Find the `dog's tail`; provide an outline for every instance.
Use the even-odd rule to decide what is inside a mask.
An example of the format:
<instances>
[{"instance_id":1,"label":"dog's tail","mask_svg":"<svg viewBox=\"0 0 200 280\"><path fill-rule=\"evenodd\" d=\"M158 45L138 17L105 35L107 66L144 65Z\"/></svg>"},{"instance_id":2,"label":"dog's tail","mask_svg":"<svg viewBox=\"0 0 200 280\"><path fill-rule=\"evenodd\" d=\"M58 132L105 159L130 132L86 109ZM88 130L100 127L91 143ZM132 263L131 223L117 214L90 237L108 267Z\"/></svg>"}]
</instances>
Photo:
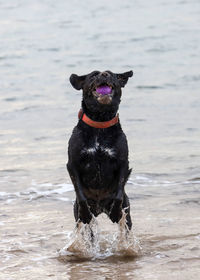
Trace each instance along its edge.
<instances>
[{"instance_id":1,"label":"dog's tail","mask_svg":"<svg viewBox=\"0 0 200 280\"><path fill-rule=\"evenodd\" d=\"M125 184L126 184L132 171L132 167L131 169L128 169L127 176L126 177Z\"/></svg>"}]
</instances>

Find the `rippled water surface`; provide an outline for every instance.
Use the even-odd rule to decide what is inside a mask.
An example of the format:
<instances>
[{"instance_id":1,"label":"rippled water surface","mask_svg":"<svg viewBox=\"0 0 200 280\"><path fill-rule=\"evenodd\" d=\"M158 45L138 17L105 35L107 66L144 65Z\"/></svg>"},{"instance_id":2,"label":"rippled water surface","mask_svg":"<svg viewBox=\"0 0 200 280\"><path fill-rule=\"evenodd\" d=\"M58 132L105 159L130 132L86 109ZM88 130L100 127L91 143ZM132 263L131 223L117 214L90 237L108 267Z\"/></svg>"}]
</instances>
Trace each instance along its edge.
<instances>
[{"instance_id":1,"label":"rippled water surface","mask_svg":"<svg viewBox=\"0 0 200 280\"><path fill-rule=\"evenodd\" d=\"M0 0L0 145L1 149L0 158L0 279L60 279L163 279L198 279L200 272L200 103L199 95L200 79L200 4L198 0L184 1L137 0L113 1L63 1L43 0L28 1L22 0L4 1ZM130 198L133 223L133 231L127 239L118 226L112 223L103 215L93 222L97 240L91 245L87 226L76 229L72 211L74 198L73 187L65 168L67 157L67 143L72 130L76 123L81 100L81 93L73 90L69 83L68 78L71 73L84 74L96 69L101 70L109 69L115 72L124 72L132 69L135 74L124 89L120 109L120 120L129 142L130 165L134 169L126 188ZM82 256L79 251L91 254ZM82 247L77 253L77 243Z\"/></svg>"}]
</instances>

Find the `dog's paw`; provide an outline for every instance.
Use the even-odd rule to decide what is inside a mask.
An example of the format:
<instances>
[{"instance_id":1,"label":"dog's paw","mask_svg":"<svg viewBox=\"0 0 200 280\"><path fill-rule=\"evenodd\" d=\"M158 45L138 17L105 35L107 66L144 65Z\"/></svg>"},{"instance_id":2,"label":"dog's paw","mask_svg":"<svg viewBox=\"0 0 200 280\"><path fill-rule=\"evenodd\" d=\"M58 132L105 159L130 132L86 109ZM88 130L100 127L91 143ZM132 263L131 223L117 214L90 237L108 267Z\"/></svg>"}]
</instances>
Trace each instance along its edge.
<instances>
[{"instance_id":1,"label":"dog's paw","mask_svg":"<svg viewBox=\"0 0 200 280\"><path fill-rule=\"evenodd\" d=\"M122 216L122 201L120 200L114 200L113 204L112 205L111 212L110 210L109 216L112 222L114 223L118 223Z\"/></svg>"},{"instance_id":2,"label":"dog's paw","mask_svg":"<svg viewBox=\"0 0 200 280\"><path fill-rule=\"evenodd\" d=\"M86 202L81 202L79 205L79 220L85 224L89 224L92 218L92 214Z\"/></svg>"}]
</instances>

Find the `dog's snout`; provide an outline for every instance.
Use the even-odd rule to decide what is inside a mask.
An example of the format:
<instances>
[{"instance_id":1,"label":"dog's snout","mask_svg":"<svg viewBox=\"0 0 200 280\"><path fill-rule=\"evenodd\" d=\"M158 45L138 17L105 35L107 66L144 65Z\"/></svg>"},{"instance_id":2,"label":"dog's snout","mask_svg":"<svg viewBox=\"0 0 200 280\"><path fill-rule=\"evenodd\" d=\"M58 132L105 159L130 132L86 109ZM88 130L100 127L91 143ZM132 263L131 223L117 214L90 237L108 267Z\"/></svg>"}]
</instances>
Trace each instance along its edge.
<instances>
[{"instance_id":1,"label":"dog's snout","mask_svg":"<svg viewBox=\"0 0 200 280\"><path fill-rule=\"evenodd\" d=\"M107 72L102 72L101 71L100 76L103 77L107 78L109 75Z\"/></svg>"}]
</instances>

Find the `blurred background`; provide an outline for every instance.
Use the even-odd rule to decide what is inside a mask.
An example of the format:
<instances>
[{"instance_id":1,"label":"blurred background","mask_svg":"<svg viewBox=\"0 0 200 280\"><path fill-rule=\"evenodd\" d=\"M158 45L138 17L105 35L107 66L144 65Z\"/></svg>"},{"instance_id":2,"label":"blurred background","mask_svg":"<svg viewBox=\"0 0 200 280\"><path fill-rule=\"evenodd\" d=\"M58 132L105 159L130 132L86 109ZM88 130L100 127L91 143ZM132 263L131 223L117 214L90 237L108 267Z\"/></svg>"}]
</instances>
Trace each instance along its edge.
<instances>
[{"instance_id":1,"label":"blurred background","mask_svg":"<svg viewBox=\"0 0 200 280\"><path fill-rule=\"evenodd\" d=\"M191 177L199 173L200 163L200 116L199 112L200 64L200 7L198 1L162 1L158 0L146 1L129 0L121 1L56 1L51 0L33 1L15 0L11 1L0 1L0 83L1 88L0 105L0 115L1 177L12 175L21 182L21 177L43 181L66 181L65 163L67 159L67 143L72 129L76 124L81 101L81 92L75 91L71 86L68 79L71 73L84 74L96 69L101 71L109 69L114 72L134 71L134 76L129 82L124 90L120 110L120 118L130 146L130 162L136 173L176 173Z\"/></svg>"}]
</instances>

